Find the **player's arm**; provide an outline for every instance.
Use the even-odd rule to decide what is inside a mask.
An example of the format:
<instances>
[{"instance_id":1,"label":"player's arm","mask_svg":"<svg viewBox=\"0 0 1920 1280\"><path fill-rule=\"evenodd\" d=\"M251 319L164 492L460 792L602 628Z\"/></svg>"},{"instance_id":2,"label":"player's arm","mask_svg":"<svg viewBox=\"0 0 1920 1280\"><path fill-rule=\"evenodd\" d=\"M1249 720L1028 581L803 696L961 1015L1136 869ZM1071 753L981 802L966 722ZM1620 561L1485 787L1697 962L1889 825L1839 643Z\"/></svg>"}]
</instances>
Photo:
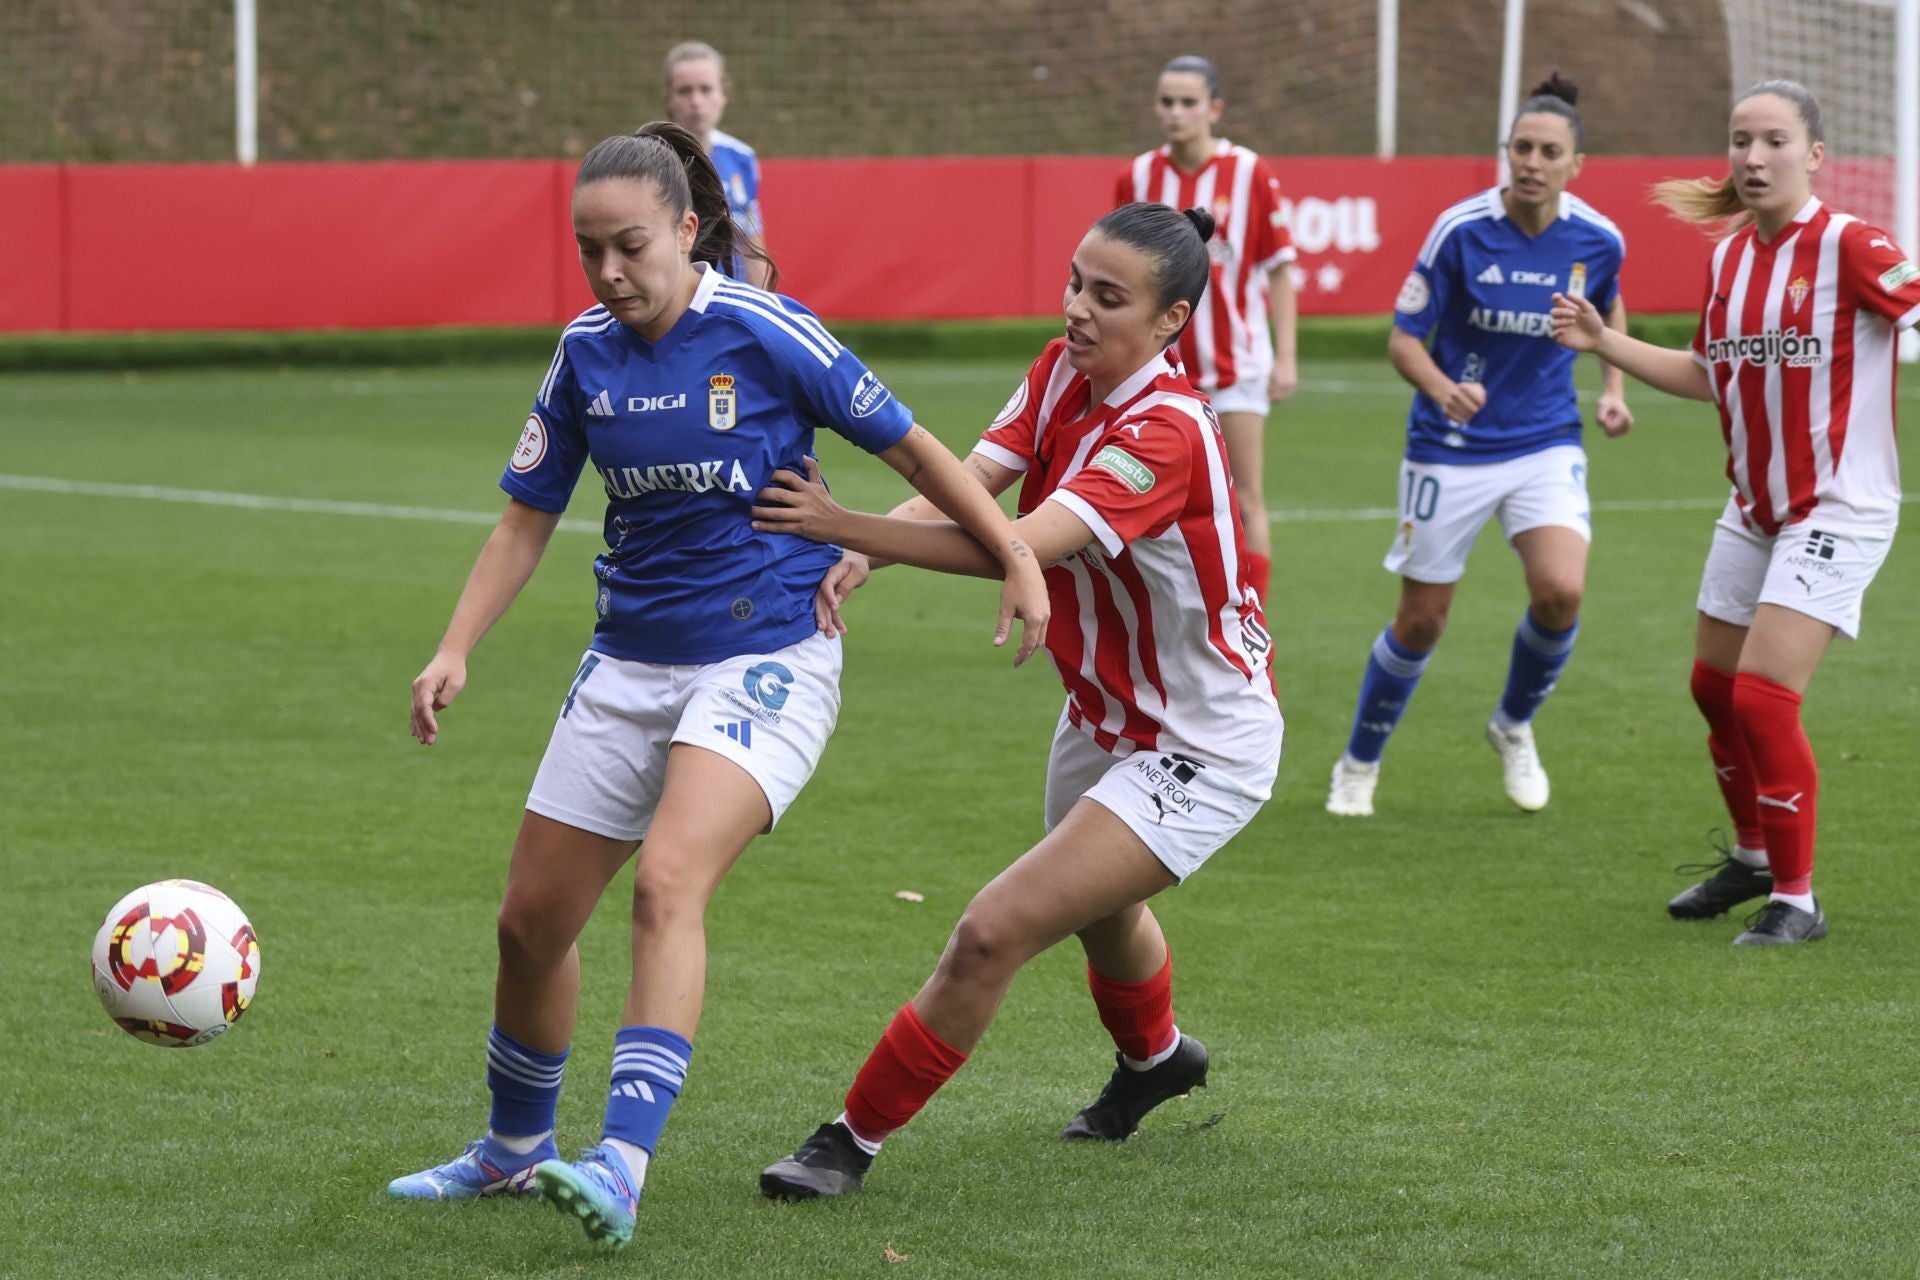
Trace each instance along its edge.
<instances>
[{"instance_id":1,"label":"player's arm","mask_svg":"<svg viewBox=\"0 0 1920 1280\"><path fill-rule=\"evenodd\" d=\"M1398 373L1411 385L1438 405L1451 421L1464 424L1485 405L1485 388L1477 383L1456 383L1441 370L1422 339L1396 325L1389 336L1388 357Z\"/></svg>"},{"instance_id":2,"label":"player's arm","mask_svg":"<svg viewBox=\"0 0 1920 1280\"><path fill-rule=\"evenodd\" d=\"M436 712L448 706L464 687L467 659L472 649L504 613L534 572L561 517L557 512L543 511L512 497L476 559L436 653L412 685L411 734L428 746L438 737Z\"/></svg>"},{"instance_id":3,"label":"player's arm","mask_svg":"<svg viewBox=\"0 0 1920 1280\"><path fill-rule=\"evenodd\" d=\"M1650 386L1679 397L1712 402L1713 396L1708 370L1688 351L1678 351L1642 341L1609 326L1587 298L1570 298L1560 293L1553 294L1552 329L1554 339L1571 350L1595 353L1608 364L1622 370Z\"/></svg>"},{"instance_id":4,"label":"player's arm","mask_svg":"<svg viewBox=\"0 0 1920 1280\"><path fill-rule=\"evenodd\" d=\"M1625 374L1620 368L1603 360L1603 385L1596 409L1596 419L1606 435L1613 438L1626 434L1634 424L1634 418L1625 400ZM1606 320L1607 328L1622 335L1627 334L1627 315L1622 296L1617 291Z\"/></svg>"},{"instance_id":5,"label":"player's arm","mask_svg":"<svg viewBox=\"0 0 1920 1280\"><path fill-rule=\"evenodd\" d=\"M1293 285L1291 262L1281 262L1268 273L1268 298L1269 316L1275 344L1274 363L1268 386L1268 398L1276 404L1289 399L1298 387L1297 349L1298 309L1296 292Z\"/></svg>"}]
</instances>

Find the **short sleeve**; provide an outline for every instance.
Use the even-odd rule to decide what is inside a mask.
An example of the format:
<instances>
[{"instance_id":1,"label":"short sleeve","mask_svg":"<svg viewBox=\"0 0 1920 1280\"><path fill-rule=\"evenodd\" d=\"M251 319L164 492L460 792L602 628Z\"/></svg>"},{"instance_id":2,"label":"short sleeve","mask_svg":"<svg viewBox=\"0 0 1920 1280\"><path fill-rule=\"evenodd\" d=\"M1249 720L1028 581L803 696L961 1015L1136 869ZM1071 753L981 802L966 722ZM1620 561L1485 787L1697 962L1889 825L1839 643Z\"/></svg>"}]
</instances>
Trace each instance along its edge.
<instances>
[{"instance_id":1,"label":"short sleeve","mask_svg":"<svg viewBox=\"0 0 1920 1280\"><path fill-rule=\"evenodd\" d=\"M997 463L1022 472L1028 471L1037 453L1039 430L1039 408L1044 389L1040 384L1045 356L1029 369L1011 396L972 450Z\"/></svg>"},{"instance_id":2,"label":"short sleeve","mask_svg":"<svg viewBox=\"0 0 1920 1280\"><path fill-rule=\"evenodd\" d=\"M1046 500L1061 503L1085 521L1109 555L1117 555L1135 539L1161 534L1178 519L1187 504L1192 463L1192 426L1160 415L1120 422L1104 435L1084 467Z\"/></svg>"},{"instance_id":3,"label":"short sleeve","mask_svg":"<svg viewBox=\"0 0 1920 1280\"><path fill-rule=\"evenodd\" d=\"M579 388L563 337L500 480L500 487L510 496L544 512L559 513L565 510L590 451L582 424Z\"/></svg>"},{"instance_id":4,"label":"short sleeve","mask_svg":"<svg viewBox=\"0 0 1920 1280\"><path fill-rule=\"evenodd\" d=\"M789 389L813 425L826 427L868 452L878 454L892 447L907 435L914 425L913 414L852 350L840 345L807 309L784 296L774 299L785 314L783 327L792 331L797 341L776 345L786 356L784 364L794 385Z\"/></svg>"},{"instance_id":5,"label":"short sleeve","mask_svg":"<svg viewBox=\"0 0 1920 1280\"><path fill-rule=\"evenodd\" d=\"M1248 256L1258 271L1267 272L1282 264L1294 261L1297 257L1280 194L1280 184L1265 160L1256 160L1253 178L1249 187L1248 234Z\"/></svg>"},{"instance_id":6,"label":"short sleeve","mask_svg":"<svg viewBox=\"0 0 1920 1280\"><path fill-rule=\"evenodd\" d=\"M1395 326L1417 338L1425 338L1433 329L1444 312L1451 280L1460 259L1460 239L1458 235L1448 235L1437 244L1431 243L1440 230L1437 223L1435 231L1429 238L1430 247L1423 250L1403 284L1395 303Z\"/></svg>"},{"instance_id":7,"label":"short sleeve","mask_svg":"<svg viewBox=\"0 0 1920 1280\"><path fill-rule=\"evenodd\" d=\"M1842 242L1842 284L1859 304L1897 327L1908 328L1920 321L1920 267L1904 253L1887 233L1866 223L1853 223L1844 228Z\"/></svg>"}]
</instances>

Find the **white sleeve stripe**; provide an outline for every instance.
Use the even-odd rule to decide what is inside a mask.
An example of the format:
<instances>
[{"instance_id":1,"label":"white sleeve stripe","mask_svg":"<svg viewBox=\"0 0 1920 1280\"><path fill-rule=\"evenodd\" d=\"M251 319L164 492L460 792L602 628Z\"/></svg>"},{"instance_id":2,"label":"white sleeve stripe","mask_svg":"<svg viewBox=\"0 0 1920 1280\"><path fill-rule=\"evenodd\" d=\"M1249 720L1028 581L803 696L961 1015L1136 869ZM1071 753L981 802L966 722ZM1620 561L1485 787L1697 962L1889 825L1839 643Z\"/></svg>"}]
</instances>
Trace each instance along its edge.
<instances>
[{"instance_id":1,"label":"white sleeve stripe","mask_svg":"<svg viewBox=\"0 0 1920 1280\"><path fill-rule=\"evenodd\" d=\"M1573 209L1574 217L1606 230L1619 244L1623 251L1625 247L1624 235L1615 224L1603 216L1589 210L1584 210L1577 206Z\"/></svg>"},{"instance_id":2,"label":"white sleeve stripe","mask_svg":"<svg viewBox=\"0 0 1920 1280\"><path fill-rule=\"evenodd\" d=\"M1896 329L1906 329L1920 323L1920 304L1918 304L1893 322Z\"/></svg>"},{"instance_id":3,"label":"white sleeve stripe","mask_svg":"<svg viewBox=\"0 0 1920 1280\"><path fill-rule=\"evenodd\" d=\"M843 347L815 317L788 309L778 296L769 292L729 283L723 277L717 286L716 292L740 300L771 307L787 318L810 332L830 353L837 354Z\"/></svg>"},{"instance_id":4,"label":"white sleeve stripe","mask_svg":"<svg viewBox=\"0 0 1920 1280\"><path fill-rule=\"evenodd\" d=\"M1434 265L1438 253L1454 230L1470 222L1486 219L1489 215L1483 209L1478 211L1470 210L1448 218L1436 226L1420 256L1420 263L1429 267Z\"/></svg>"},{"instance_id":5,"label":"white sleeve stripe","mask_svg":"<svg viewBox=\"0 0 1920 1280\"><path fill-rule=\"evenodd\" d=\"M1057 502L1083 520L1110 556L1117 556L1125 550L1125 543L1101 514L1080 495L1061 488L1048 495L1046 501Z\"/></svg>"},{"instance_id":6,"label":"white sleeve stripe","mask_svg":"<svg viewBox=\"0 0 1920 1280\"><path fill-rule=\"evenodd\" d=\"M1029 461L1013 451L998 443L982 439L973 445L971 452L977 453L998 464L1023 473L1029 469Z\"/></svg>"},{"instance_id":7,"label":"white sleeve stripe","mask_svg":"<svg viewBox=\"0 0 1920 1280\"><path fill-rule=\"evenodd\" d=\"M1430 252L1437 247L1437 240L1442 239L1450 224L1463 216L1476 210L1484 210L1484 193L1447 208L1436 218L1418 255L1421 260L1426 260Z\"/></svg>"},{"instance_id":8,"label":"white sleeve stripe","mask_svg":"<svg viewBox=\"0 0 1920 1280\"><path fill-rule=\"evenodd\" d=\"M759 306L744 299L717 292L713 300L718 304L732 306L763 317L785 332L801 347L826 367L830 368L834 362L833 356L818 346L809 336L789 322L780 312Z\"/></svg>"},{"instance_id":9,"label":"white sleeve stripe","mask_svg":"<svg viewBox=\"0 0 1920 1280\"><path fill-rule=\"evenodd\" d=\"M537 395L537 401L548 408L552 407L550 399L554 383L565 361L565 341L563 337L557 346L555 354Z\"/></svg>"}]
</instances>

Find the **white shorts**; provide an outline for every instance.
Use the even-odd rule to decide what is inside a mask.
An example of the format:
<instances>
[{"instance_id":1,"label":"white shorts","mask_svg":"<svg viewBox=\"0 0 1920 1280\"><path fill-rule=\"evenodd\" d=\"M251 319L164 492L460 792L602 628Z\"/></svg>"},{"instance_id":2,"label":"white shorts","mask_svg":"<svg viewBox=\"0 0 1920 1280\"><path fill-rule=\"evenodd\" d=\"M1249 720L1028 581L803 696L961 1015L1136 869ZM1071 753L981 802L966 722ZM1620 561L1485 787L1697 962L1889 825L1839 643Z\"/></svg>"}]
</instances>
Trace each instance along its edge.
<instances>
[{"instance_id":1,"label":"white shorts","mask_svg":"<svg viewBox=\"0 0 1920 1280\"><path fill-rule=\"evenodd\" d=\"M1149 749L1118 756L1101 749L1090 736L1072 724L1064 709L1050 750L1045 799L1045 826L1051 831L1083 797L1097 802L1120 818L1179 881L1183 881L1249 823L1270 796L1279 766L1283 728L1278 720L1271 754L1264 760L1245 762L1202 761L1191 756Z\"/></svg>"},{"instance_id":2,"label":"white shorts","mask_svg":"<svg viewBox=\"0 0 1920 1280\"><path fill-rule=\"evenodd\" d=\"M1240 377L1230 388L1206 394L1217 414L1238 413L1250 413L1265 417L1272 407L1266 391L1270 370L1260 370L1257 377Z\"/></svg>"},{"instance_id":3,"label":"white shorts","mask_svg":"<svg viewBox=\"0 0 1920 1280\"><path fill-rule=\"evenodd\" d=\"M1566 527L1591 542L1590 507L1586 484L1587 457L1578 445L1561 445L1499 463L1468 465L1401 462L1399 498L1401 522L1384 561L1385 569L1422 583L1448 584L1460 581L1473 546L1484 525L1497 514L1509 544L1519 534L1539 527Z\"/></svg>"},{"instance_id":4,"label":"white shorts","mask_svg":"<svg viewBox=\"0 0 1920 1280\"><path fill-rule=\"evenodd\" d=\"M1715 526L1697 601L1697 609L1707 616L1742 627L1751 626L1759 603L1778 605L1832 625L1847 639L1857 638L1865 592L1891 550L1892 532L1873 534L1820 530L1816 515L1771 537L1748 530L1742 523L1732 497Z\"/></svg>"},{"instance_id":5,"label":"white shorts","mask_svg":"<svg viewBox=\"0 0 1920 1280\"><path fill-rule=\"evenodd\" d=\"M741 766L763 790L776 824L815 770L836 722L840 703L841 643L817 634L770 654L741 656L701 666L635 662L588 651L568 691L526 803L527 810L614 839L643 840L662 792L669 745L681 742L714 751Z\"/></svg>"}]
</instances>

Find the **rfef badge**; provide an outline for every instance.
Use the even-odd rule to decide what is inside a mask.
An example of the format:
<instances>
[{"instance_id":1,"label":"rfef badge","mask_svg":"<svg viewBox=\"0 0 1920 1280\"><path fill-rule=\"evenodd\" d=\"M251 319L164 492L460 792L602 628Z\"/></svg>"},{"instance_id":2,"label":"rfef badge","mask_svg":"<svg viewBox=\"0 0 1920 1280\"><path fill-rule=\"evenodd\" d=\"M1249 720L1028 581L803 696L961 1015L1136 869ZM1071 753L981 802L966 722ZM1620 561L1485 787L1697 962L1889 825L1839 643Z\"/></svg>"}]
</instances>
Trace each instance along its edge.
<instances>
[{"instance_id":1,"label":"rfef badge","mask_svg":"<svg viewBox=\"0 0 1920 1280\"><path fill-rule=\"evenodd\" d=\"M716 430L725 431L737 426L737 395L734 376L722 373L710 376L709 407L709 426Z\"/></svg>"}]
</instances>

